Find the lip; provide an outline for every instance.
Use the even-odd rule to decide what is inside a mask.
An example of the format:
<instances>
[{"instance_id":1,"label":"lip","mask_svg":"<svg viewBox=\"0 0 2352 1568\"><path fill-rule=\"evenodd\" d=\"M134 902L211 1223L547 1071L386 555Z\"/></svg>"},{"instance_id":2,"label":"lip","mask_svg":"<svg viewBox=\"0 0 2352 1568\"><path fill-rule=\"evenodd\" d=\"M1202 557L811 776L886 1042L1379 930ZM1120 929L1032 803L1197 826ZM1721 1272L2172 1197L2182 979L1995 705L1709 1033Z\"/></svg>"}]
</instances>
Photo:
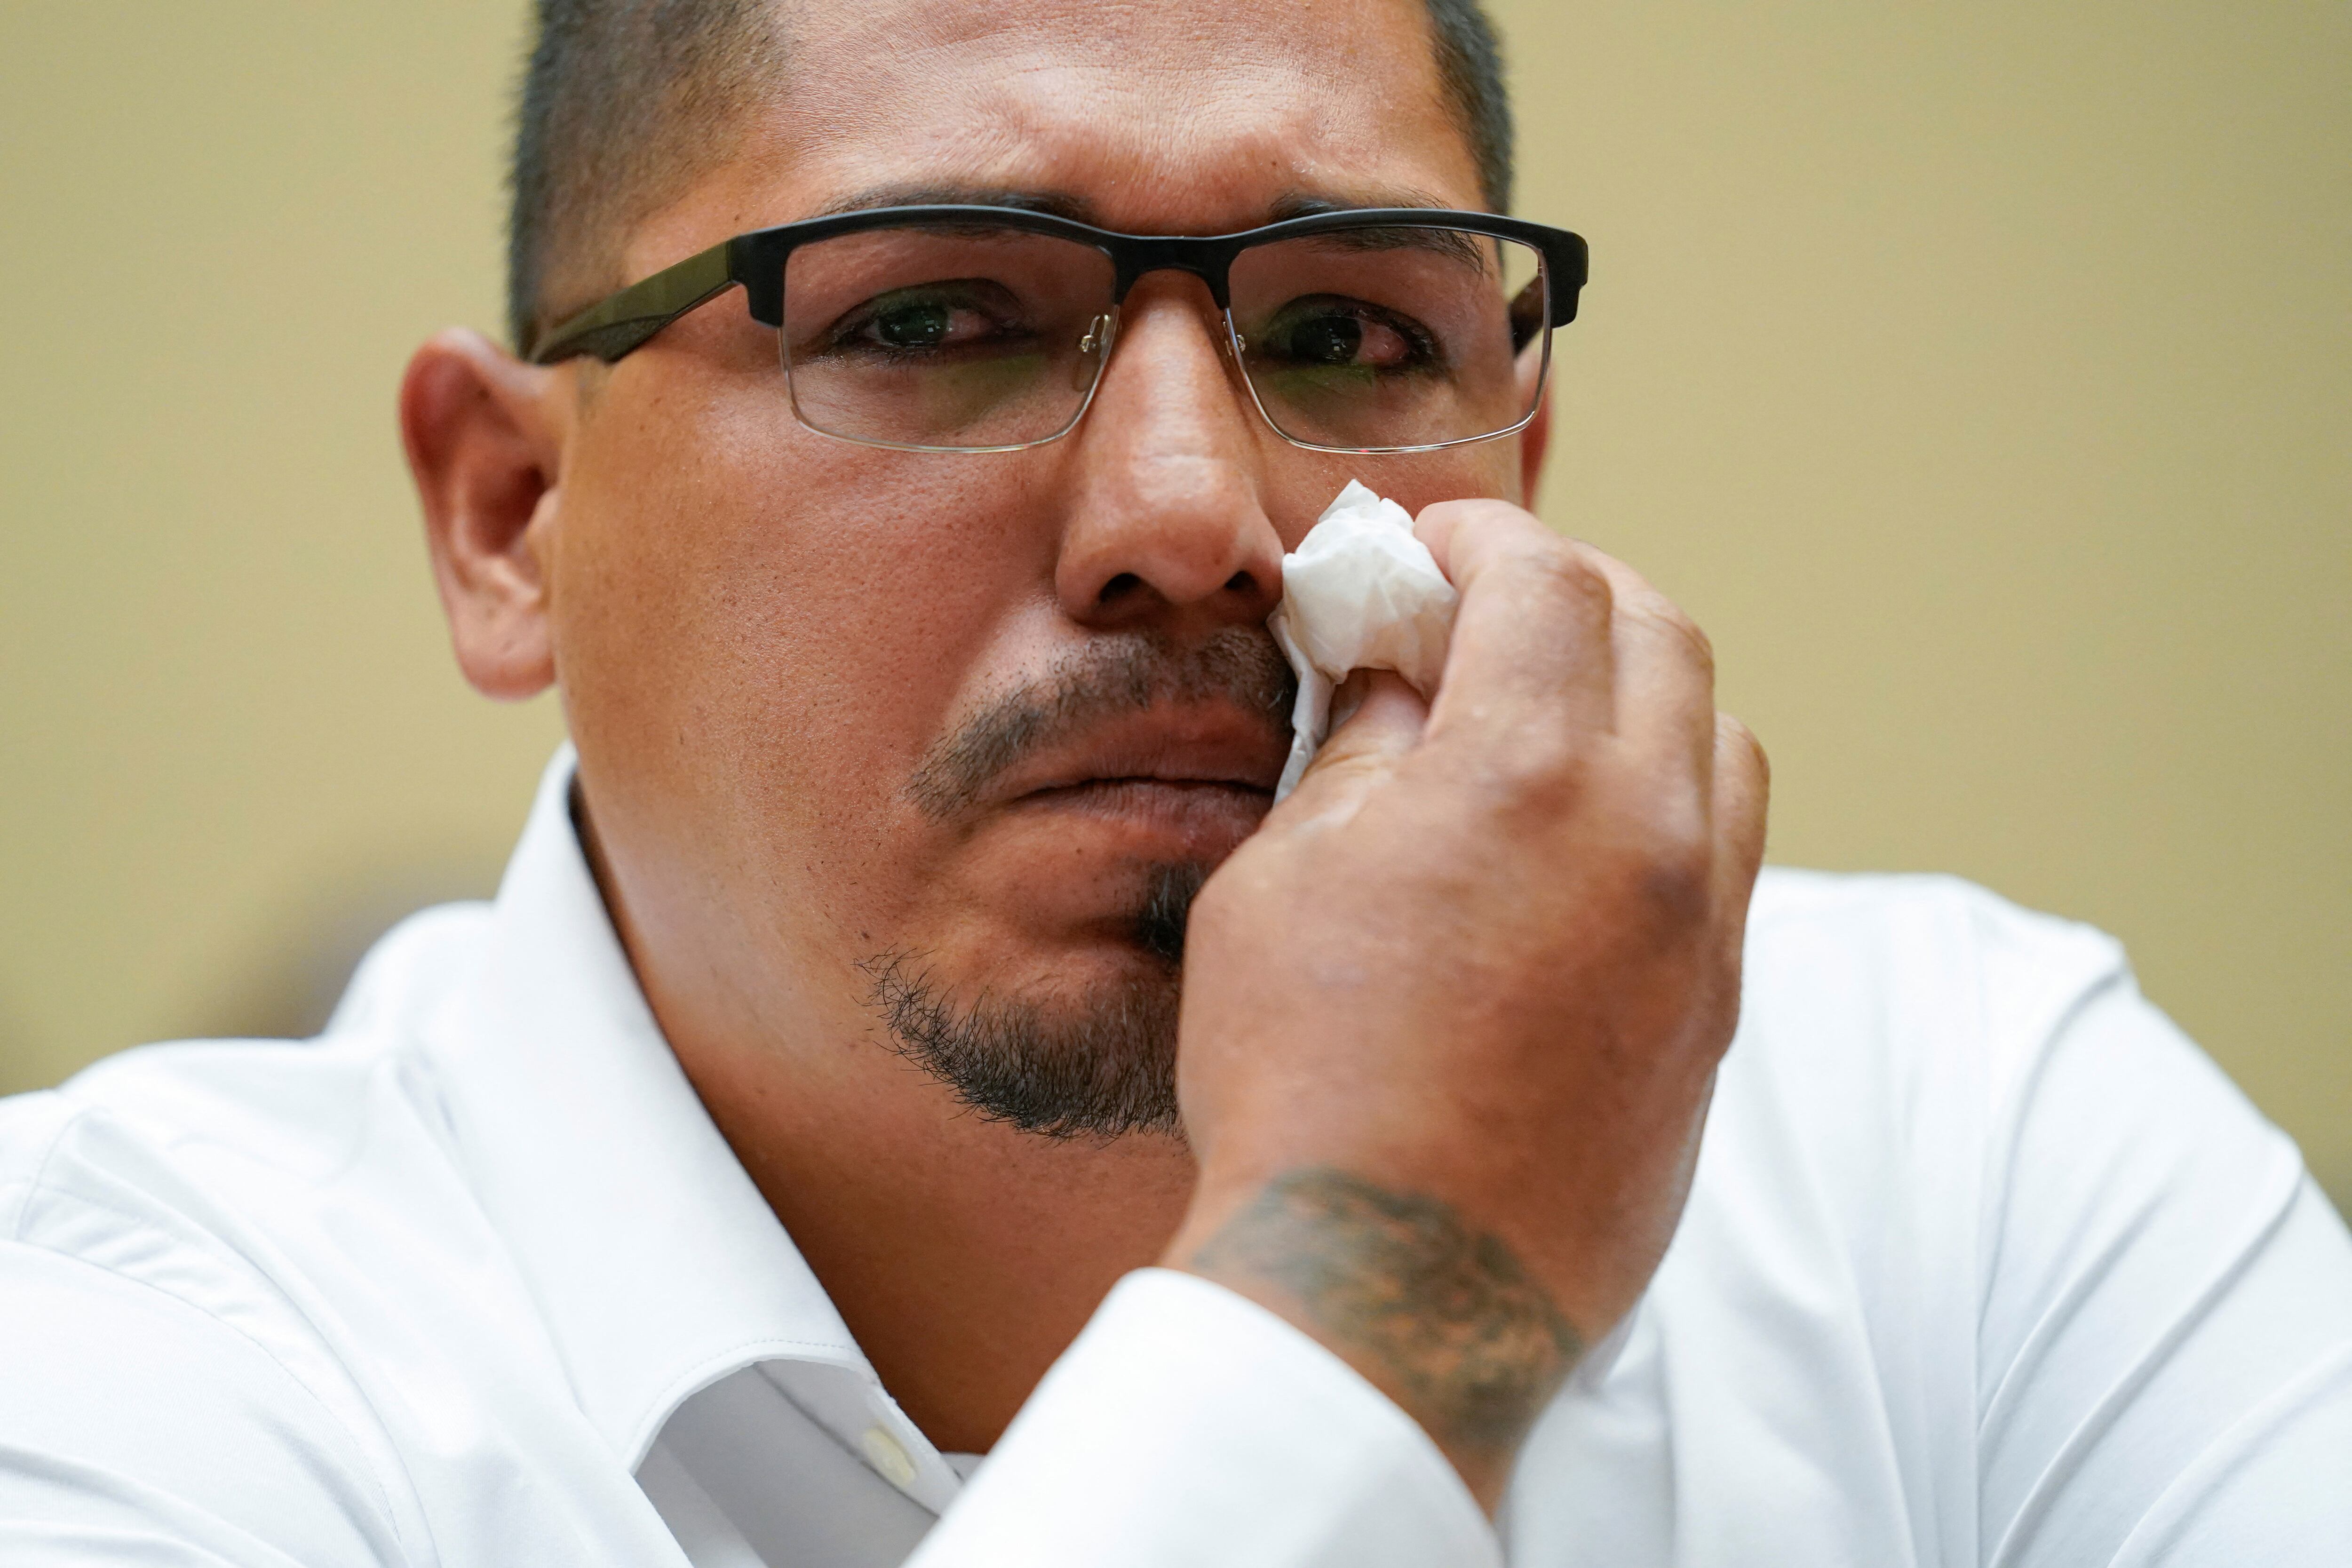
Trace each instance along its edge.
<instances>
[{"instance_id":1,"label":"lip","mask_svg":"<svg viewBox=\"0 0 2352 1568\"><path fill-rule=\"evenodd\" d=\"M991 793L996 805L1136 802L1231 794L1270 797L1286 757L1288 740L1262 720L1226 703L1162 704L1091 726L1066 742L1049 746L1009 770Z\"/></svg>"}]
</instances>

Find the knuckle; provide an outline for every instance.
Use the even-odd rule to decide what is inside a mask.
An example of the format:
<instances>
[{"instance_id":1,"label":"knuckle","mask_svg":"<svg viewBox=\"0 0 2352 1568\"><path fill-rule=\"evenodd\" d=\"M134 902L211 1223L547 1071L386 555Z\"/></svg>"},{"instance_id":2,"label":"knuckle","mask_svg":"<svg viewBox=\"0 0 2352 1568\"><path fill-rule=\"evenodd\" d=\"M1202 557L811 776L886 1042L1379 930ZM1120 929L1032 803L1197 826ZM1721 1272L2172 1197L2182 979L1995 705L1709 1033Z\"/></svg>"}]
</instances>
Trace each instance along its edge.
<instances>
[{"instance_id":1,"label":"knuckle","mask_svg":"<svg viewBox=\"0 0 2352 1568\"><path fill-rule=\"evenodd\" d=\"M1605 901L1613 911L1612 929L1626 955L1650 955L1690 949L1713 921L1716 893L1715 866L1710 847L1676 836L1625 845L1593 868Z\"/></svg>"},{"instance_id":2,"label":"knuckle","mask_svg":"<svg viewBox=\"0 0 2352 1568\"><path fill-rule=\"evenodd\" d=\"M1589 744L1561 726L1538 721L1517 725L1506 742L1483 747L1475 756L1464 756L1457 777L1479 804L1476 809L1495 822L1507 838L1546 834L1578 813L1589 795L1595 762Z\"/></svg>"},{"instance_id":3,"label":"knuckle","mask_svg":"<svg viewBox=\"0 0 2352 1568\"><path fill-rule=\"evenodd\" d=\"M1489 763L1486 781L1514 815L1541 820L1570 813L1585 792L1591 762L1584 748L1547 724L1526 726L1509 747L1501 749Z\"/></svg>"},{"instance_id":4,"label":"knuckle","mask_svg":"<svg viewBox=\"0 0 2352 1568\"><path fill-rule=\"evenodd\" d=\"M1715 847L1710 816L1699 791L1666 790L1653 797L1639 841L1643 847L1641 888L1648 902L1661 912L1677 916L1704 912L1713 899Z\"/></svg>"},{"instance_id":5,"label":"knuckle","mask_svg":"<svg viewBox=\"0 0 2352 1568\"><path fill-rule=\"evenodd\" d=\"M1702 847L1677 845L1664 852L1654 854L1647 858L1637 886L1639 904L1646 925L1654 931L1670 935L1691 931L1707 924L1713 910L1715 877L1712 855Z\"/></svg>"},{"instance_id":6,"label":"knuckle","mask_svg":"<svg viewBox=\"0 0 2352 1568\"><path fill-rule=\"evenodd\" d=\"M1728 753L1736 767L1745 773L1759 793L1769 788L1771 772L1769 754L1752 731L1739 719L1728 713L1717 712L1717 719L1718 750Z\"/></svg>"},{"instance_id":7,"label":"knuckle","mask_svg":"<svg viewBox=\"0 0 2352 1568\"><path fill-rule=\"evenodd\" d=\"M1716 669L1715 652L1708 636L1677 604L1654 589L1644 589L1620 601L1620 614L1682 644L1692 663L1712 679Z\"/></svg>"},{"instance_id":8,"label":"knuckle","mask_svg":"<svg viewBox=\"0 0 2352 1568\"><path fill-rule=\"evenodd\" d=\"M1613 610L1613 592L1606 574L1580 550L1566 542L1549 540L1530 544L1520 562L1520 579L1530 591L1582 616L1604 616Z\"/></svg>"}]
</instances>

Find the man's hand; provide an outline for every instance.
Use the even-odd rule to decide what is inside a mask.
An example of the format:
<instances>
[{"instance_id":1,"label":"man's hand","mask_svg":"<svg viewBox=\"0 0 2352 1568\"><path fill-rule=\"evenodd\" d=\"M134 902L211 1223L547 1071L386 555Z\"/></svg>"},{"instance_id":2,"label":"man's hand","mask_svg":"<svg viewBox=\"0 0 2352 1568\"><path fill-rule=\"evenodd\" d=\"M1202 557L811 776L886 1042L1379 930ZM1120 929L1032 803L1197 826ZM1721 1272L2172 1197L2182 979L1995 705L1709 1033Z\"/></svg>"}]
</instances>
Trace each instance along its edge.
<instances>
[{"instance_id":1,"label":"man's hand","mask_svg":"<svg viewBox=\"0 0 2352 1568\"><path fill-rule=\"evenodd\" d=\"M1166 1259L1265 1303L1332 1347L1419 1419L1491 1508L1529 1426L1583 1350L1629 1310L1660 1260L1682 1209L1717 1062L1737 1024L1743 926L1764 840L1767 763L1747 730L1715 710L1709 647L1685 616L1619 562L1551 534L1518 507L1479 500L1428 507L1416 529L1463 595L1441 688L1428 710L1393 676L1349 682L1363 698L1294 794L1208 882L1192 912L1178 1067L1183 1114L1202 1166L1193 1205Z\"/></svg>"}]
</instances>

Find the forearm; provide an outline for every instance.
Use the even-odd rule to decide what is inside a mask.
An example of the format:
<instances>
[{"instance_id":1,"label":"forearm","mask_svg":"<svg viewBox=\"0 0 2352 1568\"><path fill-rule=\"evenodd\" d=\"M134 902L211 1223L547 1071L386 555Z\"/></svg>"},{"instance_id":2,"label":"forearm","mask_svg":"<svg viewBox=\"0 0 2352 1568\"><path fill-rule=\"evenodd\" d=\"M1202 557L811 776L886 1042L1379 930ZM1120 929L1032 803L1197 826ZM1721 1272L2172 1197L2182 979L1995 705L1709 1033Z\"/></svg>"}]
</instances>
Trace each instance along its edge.
<instances>
[{"instance_id":1,"label":"forearm","mask_svg":"<svg viewBox=\"0 0 2352 1568\"><path fill-rule=\"evenodd\" d=\"M1580 1336L1504 1241L1467 1222L1452 1205L1432 1195L1391 1189L1337 1167L1315 1166L1289 1171L1269 1181L1197 1238L1191 1225L1170 1249L1169 1262L1223 1285L1276 1311L1325 1345L1414 1416L1490 1511L1498 1500L1518 1445L1581 1352Z\"/></svg>"}]
</instances>

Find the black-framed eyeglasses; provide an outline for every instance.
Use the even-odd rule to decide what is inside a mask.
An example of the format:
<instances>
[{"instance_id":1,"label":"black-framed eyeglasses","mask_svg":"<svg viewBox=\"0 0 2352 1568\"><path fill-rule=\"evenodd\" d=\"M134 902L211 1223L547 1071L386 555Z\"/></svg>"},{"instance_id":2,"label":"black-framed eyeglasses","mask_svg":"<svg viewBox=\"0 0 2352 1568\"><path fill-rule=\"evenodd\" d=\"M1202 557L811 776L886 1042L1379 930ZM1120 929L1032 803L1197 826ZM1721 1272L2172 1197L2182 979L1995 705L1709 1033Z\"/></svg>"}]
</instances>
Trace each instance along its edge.
<instances>
[{"instance_id":1,"label":"black-framed eyeglasses","mask_svg":"<svg viewBox=\"0 0 2352 1568\"><path fill-rule=\"evenodd\" d=\"M1549 330L1573 321L1588 268L1587 244L1574 233L1496 215L1426 208L1358 209L1299 217L1223 237L1144 237L1110 232L1055 215L990 206L921 205L826 216L740 235L621 290L558 326L528 349L539 365L587 354L610 363L635 351L679 317L740 284L751 318L778 331L788 394L795 416L813 431L867 445L917 451L1014 451L1051 441L1073 430L1089 405L1118 331L1121 304L1139 278L1168 268L1199 276L1222 313L1228 346L1259 412L1283 438L1309 449L1353 453L1416 453L1510 435L1533 418L1549 369Z\"/></svg>"}]
</instances>

